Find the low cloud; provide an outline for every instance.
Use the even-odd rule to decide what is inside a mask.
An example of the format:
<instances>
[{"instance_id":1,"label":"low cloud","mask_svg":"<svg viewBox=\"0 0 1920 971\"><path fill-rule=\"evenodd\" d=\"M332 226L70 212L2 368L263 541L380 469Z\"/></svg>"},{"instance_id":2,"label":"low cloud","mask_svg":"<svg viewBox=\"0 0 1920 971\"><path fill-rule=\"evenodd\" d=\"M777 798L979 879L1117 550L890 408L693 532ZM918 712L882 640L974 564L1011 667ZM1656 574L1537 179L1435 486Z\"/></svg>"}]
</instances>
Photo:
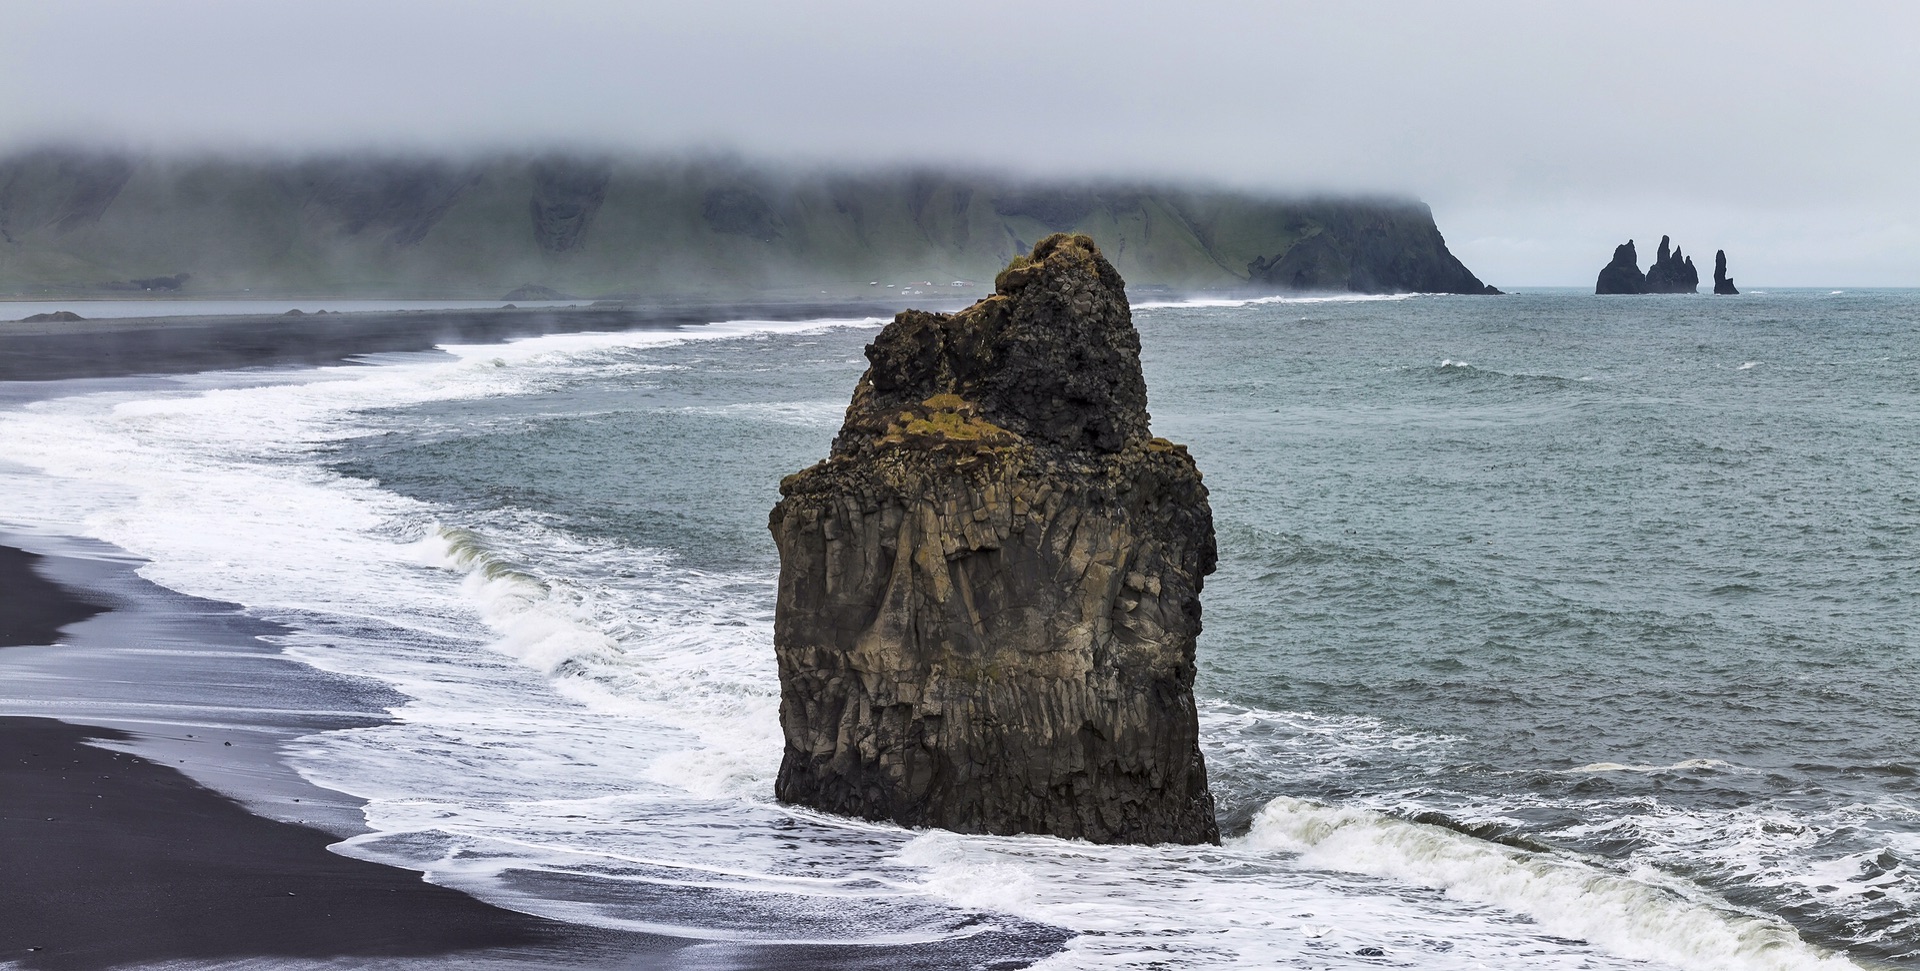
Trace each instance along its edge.
<instances>
[{"instance_id":1,"label":"low cloud","mask_svg":"<svg viewBox=\"0 0 1920 971\"><path fill-rule=\"evenodd\" d=\"M372 147L438 152L505 149L736 150L754 158L857 165L933 161L1062 175L1171 177L1257 189L1398 192L1426 198L1469 265L1500 284L1582 283L1624 238L1670 233L1702 251L1726 247L1745 281L1920 284L1920 192L1909 172L1920 151L1920 68L1911 52L1920 6L1877 1L1820 9L1790 3L1378 4L1359 7L1238 0L1202 6L1073 2L903 6L876 2L659 4L466 2L283 4L74 0L13 13L0 46L0 148L51 140L120 144L143 150L207 149L287 153Z\"/></svg>"}]
</instances>

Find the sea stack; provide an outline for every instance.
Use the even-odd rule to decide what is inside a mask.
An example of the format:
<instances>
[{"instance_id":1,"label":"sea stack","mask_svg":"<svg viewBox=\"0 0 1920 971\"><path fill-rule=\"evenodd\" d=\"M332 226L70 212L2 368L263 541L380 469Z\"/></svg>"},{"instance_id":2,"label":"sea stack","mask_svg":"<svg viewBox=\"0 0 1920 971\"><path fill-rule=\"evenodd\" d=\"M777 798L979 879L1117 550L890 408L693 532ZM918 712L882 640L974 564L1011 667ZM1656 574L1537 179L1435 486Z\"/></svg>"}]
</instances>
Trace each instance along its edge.
<instances>
[{"instance_id":1,"label":"sea stack","mask_svg":"<svg viewBox=\"0 0 1920 971\"><path fill-rule=\"evenodd\" d=\"M1697 293L1699 275L1691 259L1672 246L1670 237L1662 236L1654 263L1644 275L1638 268L1636 251L1632 240L1616 248L1611 262L1601 270L1596 283L1595 294Z\"/></svg>"},{"instance_id":2,"label":"sea stack","mask_svg":"<svg viewBox=\"0 0 1920 971\"><path fill-rule=\"evenodd\" d=\"M1736 295L1740 292L1735 288L1733 279L1727 274L1727 262L1724 250L1716 251L1714 275L1714 294L1719 295Z\"/></svg>"},{"instance_id":3,"label":"sea stack","mask_svg":"<svg viewBox=\"0 0 1920 971\"><path fill-rule=\"evenodd\" d=\"M1595 294L1638 294L1646 292L1645 276L1638 267L1634 241L1630 239L1624 244L1617 246L1611 262L1601 270L1596 283Z\"/></svg>"},{"instance_id":4,"label":"sea stack","mask_svg":"<svg viewBox=\"0 0 1920 971\"><path fill-rule=\"evenodd\" d=\"M998 275L995 294L956 314L903 311L865 350L869 362L827 460L786 478L769 522L781 559L775 629L786 750L775 788L780 800L839 814L975 833L1052 835L1101 843L1218 843L1219 836L1200 749L1192 690L1203 578L1215 568L1216 548L1207 491L1185 448L1151 435L1138 338L1120 277L1087 236L1055 234Z\"/></svg>"},{"instance_id":5,"label":"sea stack","mask_svg":"<svg viewBox=\"0 0 1920 971\"><path fill-rule=\"evenodd\" d=\"M1670 248L1670 238L1663 235L1653 266L1649 268L1645 280L1647 293L1697 293L1699 275L1691 259L1684 256L1678 248Z\"/></svg>"}]
</instances>

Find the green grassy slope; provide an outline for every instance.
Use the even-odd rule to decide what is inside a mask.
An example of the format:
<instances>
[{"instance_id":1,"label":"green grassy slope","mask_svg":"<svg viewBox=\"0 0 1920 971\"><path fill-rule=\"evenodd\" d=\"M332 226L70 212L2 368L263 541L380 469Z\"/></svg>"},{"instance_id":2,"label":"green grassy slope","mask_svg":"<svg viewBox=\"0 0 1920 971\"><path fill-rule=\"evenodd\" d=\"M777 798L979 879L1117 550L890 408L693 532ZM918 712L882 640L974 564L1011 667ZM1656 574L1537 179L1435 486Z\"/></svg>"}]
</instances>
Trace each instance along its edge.
<instances>
[{"instance_id":1,"label":"green grassy slope","mask_svg":"<svg viewBox=\"0 0 1920 971\"><path fill-rule=\"evenodd\" d=\"M1053 231L1090 234L1132 285L1184 289L1441 289L1476 292L1481 286L1447 251L1424 205L1390 200L1304 200L1185 190L1174 186L1040 184L975 173L921 170L874 173L777 171L729 160L496 157L480 159L338 157L274 162L203 158L137 158L47 150L0 158L0 295L141 293L130 281L187 273L181 294L263 293L493 298L524 283L577 295L690 295L746 290L842 294L864 291L869 282L966 281L981 289L1007 261ZM1321 240L1283 261L1297 241Z\"/></svg>"}]
</instances>

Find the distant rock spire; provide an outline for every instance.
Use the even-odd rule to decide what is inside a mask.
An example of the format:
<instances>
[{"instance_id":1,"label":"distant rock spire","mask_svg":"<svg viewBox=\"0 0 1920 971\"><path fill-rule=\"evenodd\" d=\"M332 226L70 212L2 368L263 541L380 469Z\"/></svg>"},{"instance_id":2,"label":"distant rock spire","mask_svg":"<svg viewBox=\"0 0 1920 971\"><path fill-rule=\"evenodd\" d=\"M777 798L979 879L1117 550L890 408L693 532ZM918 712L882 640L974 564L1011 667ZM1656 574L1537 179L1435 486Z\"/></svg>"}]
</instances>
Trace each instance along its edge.
<instances>
[{"instance_id":1,"label":"distant rock spire","mask_svg":"<svg viewBox=\"0 0 1920 971\"><path fill-rule=\"evenodd\" d=\"M1737 295L1739 292L1734 285L1734 281L1727 273L1727 261L1724 249L1716 252L1714 275L1714 293L1718 295Z\"/></svg>"},{"instance_id":2,"label":"distant rock spire","mask_svg":"<svg viewBox=\"0 0 1920 971\"><path fill-rule=\"evenodd\" d=\"M1663 235L1655 264L1647 270L1644 293L1697 293L1699 278L1697 270L1678 248L1670 248L1670 239Z\"/></svg>"},{"instance_id":3,"label":"distant rock spire","mask_svg":"<svg viewBox=\"0 0 1920 971\"><path fill-rule=\"evenodd\" d=\"M1645 276L1637 266L1637 254L1634 243L1631 239L1624 244L1617 246L1612 261L1600 271L1596 284L1595 294L1637 294L1647 292Z\"/></svg>"},{"instance_id":4,"label":"distant rock spire","mask_svg":"<svg viewBox=\"0 0 1920 971\"><path fill-rule=\"evenodd\" d=\"M1673 246L1670 237L1662 235L1654 263L1643 275L1638 268L1633 240L1616 248L1612 261L1602 269L1596 284L1596 294L1693 293L1697 292L1700 280L1699 273L1693 261L1678 246Z\"/></svg>"}]
</instances>

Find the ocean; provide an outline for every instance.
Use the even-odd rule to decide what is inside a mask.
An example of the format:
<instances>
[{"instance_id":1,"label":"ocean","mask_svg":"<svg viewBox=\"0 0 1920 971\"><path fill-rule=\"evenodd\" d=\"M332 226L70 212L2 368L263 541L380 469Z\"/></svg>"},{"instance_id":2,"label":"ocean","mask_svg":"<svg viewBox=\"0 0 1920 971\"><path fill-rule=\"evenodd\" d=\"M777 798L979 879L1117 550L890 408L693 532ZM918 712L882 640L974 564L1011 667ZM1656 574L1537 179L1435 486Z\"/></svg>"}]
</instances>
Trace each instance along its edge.
<instances>
[{"instance_id":1,"label":"ocean","mask_svg":"<svg viewBox=\"0 0 1920 971\"><path fill-rule=\"evenodd\" d=\"M1042 969L1415 967L1757 969L1920 967L1920 291L1777 290L1737 296L1597 297L1568 290L1479 297L1281 298L1136 304L1155 433L1188 445L1211 491L1221 563L1205 587L1198 684L1203 743L1226 837L1221 847L1104 847L1040 837L975 837L840 819L772 801L781 745L771 632L777 560L765 524L780 478L825 456L880 320L729 321L675 331L557 335L368 358L356 365L95 382L0 409L0 525L94 538L146 558L145 578L285 626L275 639L291 658L400 692L390 723L303 736L282 754L309 781L365 800L365 829L337 851L406 867L500 905L574 923L724 941L918 942L1044 925L1072 934Z\"/></svg>"}]
</instances>

